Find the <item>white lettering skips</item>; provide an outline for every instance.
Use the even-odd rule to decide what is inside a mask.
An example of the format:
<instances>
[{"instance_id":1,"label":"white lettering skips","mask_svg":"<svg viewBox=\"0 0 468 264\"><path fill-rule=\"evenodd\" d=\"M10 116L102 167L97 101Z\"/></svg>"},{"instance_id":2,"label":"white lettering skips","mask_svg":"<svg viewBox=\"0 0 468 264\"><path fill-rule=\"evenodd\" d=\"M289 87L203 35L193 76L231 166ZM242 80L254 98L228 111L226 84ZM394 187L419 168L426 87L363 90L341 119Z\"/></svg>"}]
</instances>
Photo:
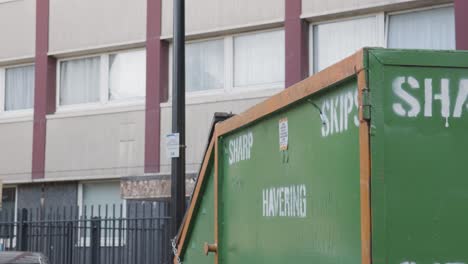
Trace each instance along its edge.
<instances>
[{"instance_id":1,"label":"white lettering skips","mask_svg":"<svg viewBox=\"0 0 468 264\"><path fill-rule=\"evenodd\" d=\"M249 131L230 140L229 141L229 165L232 165L245 160L250 160L251 156L251 149L253 145L253 136L252 132Z\"/></svg>"},{"instance_id":2,"label":"white lettering skips","mask_svg":"<svg viewBox=\"0 0 468 264\"><path fill-rule=\"evenodd\" d=\"M356 88L354 91L352 90L344 92L336 96L330 98L323 101L321 109L322 113L322 120L323 124L322 129L322 137L327 137L334 134L346 132L352 124L349 123L354 123L354 126L359 127L359 121L357 113L358 105L358 92ZM352 110L356 110L355 114L351 116Z\"/></svg>"},{"instance_id":3,"label":"white lettering skips","mask_svg":"<svg viewBox=\"0 0 468 264\"><path fill-rule=\"evenodd\" d=\"M450 79L442 78L439 80L434 80L431 78L424 79L424 83L420 83L415 77L409 76L401 76L394 79L392 86L393 92L401 102L395 102L392 106L394 113L402 117L416 118L422 115L425 117L430 118L434 116L440 116L445 119L445 127L449 127L449 118L462 118L463 112L468 110L468 79L461 79L457 84L456 88L453 87L453 83ZM419 91L424 95L422 100L419 98L414 96L409 92L410 90ZM441 113L434 113L433 108L434 103L440 104ZM456 98L450 98L450 89L457 89ZM441 81L436 85L440 87L437 92L433 87L433 83Z\"/></svg>"},{"instance_id":4,"label":"white lettering skips","mask_svg":"<svg viewBox=\"0 0 468 264\"><path fill-rule=\"evenodd\" d=\"M262 190L263 210L263 217L286 217L305 218L307 214L306 185L302 184L300 185L293 185L281 187L274 187Z\"/></svg>"}]
</instances>

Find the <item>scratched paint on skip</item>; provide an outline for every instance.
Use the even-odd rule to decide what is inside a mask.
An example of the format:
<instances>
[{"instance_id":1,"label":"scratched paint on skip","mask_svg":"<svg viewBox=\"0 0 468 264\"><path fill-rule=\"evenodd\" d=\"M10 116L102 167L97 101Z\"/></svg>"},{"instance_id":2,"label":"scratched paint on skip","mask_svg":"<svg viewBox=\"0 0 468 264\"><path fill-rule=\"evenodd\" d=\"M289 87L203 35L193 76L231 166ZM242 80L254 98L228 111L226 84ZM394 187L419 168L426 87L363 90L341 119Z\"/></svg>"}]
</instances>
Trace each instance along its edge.
<instances>
[{"instance_id":1,"label":"scratched paint on skip","mask_svg":"<svg viewBox=\"0 0 468 264\"><path fill-rule=\"evenodd\" d=\"M462 79L457 83L446 78L441 78L436 80L432 78L425 78L423 82L418 81L414 76L399 76L394 79L392 85L392 89L397 101L392 106L394 113L401 117L416 118L422 116L426 118L431 118L439 116L443 118L445 127L450 127L449 122L449 118L461 118L468 109L468 79ZM440 113L435 113L433 105L437 103L440 107ZM456 89L456 97L450 95L450 89ZM434 85L437 81L438 91L434 90ZM421 96L414 95L421 90Z\"/></svg>"}]
</instances>

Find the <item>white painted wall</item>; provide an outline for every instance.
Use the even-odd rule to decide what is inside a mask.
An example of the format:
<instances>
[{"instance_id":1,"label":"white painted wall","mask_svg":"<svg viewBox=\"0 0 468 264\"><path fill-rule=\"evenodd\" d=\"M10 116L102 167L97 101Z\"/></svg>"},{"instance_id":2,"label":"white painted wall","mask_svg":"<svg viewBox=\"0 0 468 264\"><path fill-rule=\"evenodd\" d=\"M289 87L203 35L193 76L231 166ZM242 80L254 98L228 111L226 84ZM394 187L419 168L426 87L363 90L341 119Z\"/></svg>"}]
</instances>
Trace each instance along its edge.
<instances>
[{"instance_id":1,"label":"white painted wall","mask_svg":"<svg viewBox=\"0 0 468 264\"><path fill-rule=\"evenodd\" d=\"M35 14L36 0L17 0L13 1L0 3L0 61L12 59L25 58L29 58L34 56L35 40Z\"/></svg>"},{"instance_id":2,"label":"white painted wall","mask_svg":"<svg viewBox=\"0 0 468 264\"><path fill-rule=\"evenodd\" d=\"M93 49L108 46L122 45L131 43L144 41L146 37L146 0L50 0L50 14L49 53L57 53Z\"/></svg>"}]
</instances>

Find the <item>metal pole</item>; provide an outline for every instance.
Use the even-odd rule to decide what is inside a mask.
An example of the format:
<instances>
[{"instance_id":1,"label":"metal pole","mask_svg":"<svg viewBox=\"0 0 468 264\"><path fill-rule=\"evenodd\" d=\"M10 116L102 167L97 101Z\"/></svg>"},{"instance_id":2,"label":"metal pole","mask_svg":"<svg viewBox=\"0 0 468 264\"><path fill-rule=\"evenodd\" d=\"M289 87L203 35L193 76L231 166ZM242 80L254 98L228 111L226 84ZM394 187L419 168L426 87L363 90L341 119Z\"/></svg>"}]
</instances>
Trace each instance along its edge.
<instances>
[{"instance_id":1,"label":"metal pole","mask_svg":"<svg viewBox=\"0 0 468 264\"><path fill-rule=\"evenodd\" d=\"M91 252L90 251L91 257L91 264L96 264L100 263L100 256L101 240L101 229L101 221L100 217L93 217L91 220L90 242L90 246Z\"/></svg>"},{"instance_id":2,"label":"metal pole","mask_svg":"<svg viewBox=\"0 0 468 264\"><path fill-rule=\"evenodd\" d=\"M19 250L22 251L27 251L28 249L27 250L28 242L27 244L28 232L28 222L27 224L28 218L28 213L27 209L23 208L21 211L20 226L20 233L19 231L20 237Z\"/></svg>"},{"instance_id":3,"label":"metal pole","mask_svg":"<svg viewBox=\"0 0 468 264\"><path fill-rule=\"evenodd\" d=\"M185 20L184 13L185 5L184 0L174 0L173 43L173 81L172 114L172 133L179 133L179 157L172 159L171 198L172 196L171 211L173 223L171 230L171 235L175 236L184 216L185 208Z\"/></svg>"}]
</instances>

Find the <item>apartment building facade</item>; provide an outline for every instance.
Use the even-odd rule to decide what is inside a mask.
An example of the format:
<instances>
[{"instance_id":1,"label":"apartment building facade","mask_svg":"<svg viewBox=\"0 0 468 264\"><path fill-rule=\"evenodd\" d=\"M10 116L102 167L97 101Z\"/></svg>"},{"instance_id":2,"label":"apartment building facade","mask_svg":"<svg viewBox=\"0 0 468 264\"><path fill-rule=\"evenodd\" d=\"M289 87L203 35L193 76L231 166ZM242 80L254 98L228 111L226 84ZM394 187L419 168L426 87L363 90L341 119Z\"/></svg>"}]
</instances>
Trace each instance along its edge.
<instances>
[{"instance_id":1,"label":"apartment building facade","mask_svg":"<svg viewBox=\"0 0 468 264\"><path fill-rule=\"evenodd\" d=\"M171 161L165 154L165 134L171 132L171 76L172 0L0 0L0 178L3 182L3 207L20 207L82 205L101 203L119 203L128 199L159 199L167 196ZM364 46L380 46L392 48L451 49L468 49L468 4L462 0L226 0L186 0L187 175L195 175L199 168L207 139L213 114L217 112L238 113L308 76L329 66Z\"/></svg>"}]
</instances>

